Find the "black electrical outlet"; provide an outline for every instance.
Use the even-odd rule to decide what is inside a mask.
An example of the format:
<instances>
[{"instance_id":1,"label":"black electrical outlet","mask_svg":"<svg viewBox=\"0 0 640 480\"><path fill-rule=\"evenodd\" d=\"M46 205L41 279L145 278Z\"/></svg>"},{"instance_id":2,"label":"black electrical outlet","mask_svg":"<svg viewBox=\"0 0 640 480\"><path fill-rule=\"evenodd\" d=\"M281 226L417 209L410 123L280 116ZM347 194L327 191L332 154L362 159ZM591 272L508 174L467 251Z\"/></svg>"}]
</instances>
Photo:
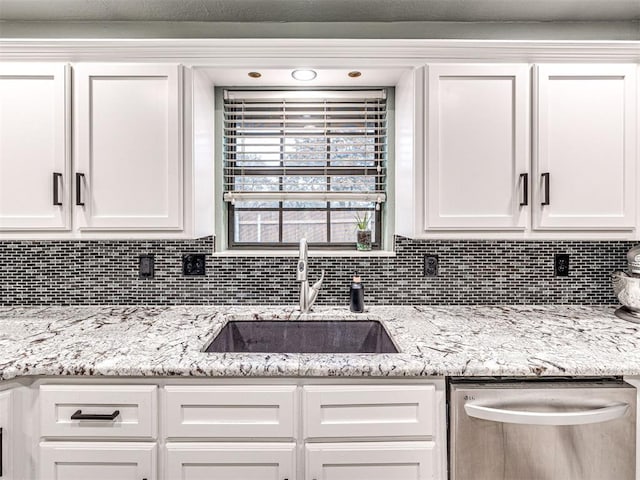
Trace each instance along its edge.
<instances>
[{"instance_id":1,"label":"black electrical outlet","mask_svg":"<svg viewBox=\"0 0 640 480\"><path fill-rule=\"evenodd\" d=\"M155 263L153 254L145 254L139 256L139 278L154 278L155 270L154 263Z\"/></svg>"},{"instance_id":2,"label":"black electrical outlet","mask_svg":"<svg viewBox=\"0 0 640 480\"><path fill-rule=\"evenodd\" d=\"M183 275L192 276L201 275L205 275L205 254L185 254L182 259L183 265Z\"/></svg>"},{"instance_id":3,"label":"black electrical outlet","mask_svg":"<svg viewBox=\"0 0 640 480\"><path fill-rule=\"evenodd\" d=\"M554 276L569 276L569 261L570 257L569 254L555 254L554 267Z\"/></svg>"},{"instance_id":4,"label":"black electrical outlet","mask_svg":"<svg viewBox=\"0 0 640 480\"><path fill-rule=\"evenodd\" d=\"M438 276L439 264L439 259L437 255L430 255L426 254L424 257L424 276L429 277L433 277Z\"/></svg>"}]
</instances>

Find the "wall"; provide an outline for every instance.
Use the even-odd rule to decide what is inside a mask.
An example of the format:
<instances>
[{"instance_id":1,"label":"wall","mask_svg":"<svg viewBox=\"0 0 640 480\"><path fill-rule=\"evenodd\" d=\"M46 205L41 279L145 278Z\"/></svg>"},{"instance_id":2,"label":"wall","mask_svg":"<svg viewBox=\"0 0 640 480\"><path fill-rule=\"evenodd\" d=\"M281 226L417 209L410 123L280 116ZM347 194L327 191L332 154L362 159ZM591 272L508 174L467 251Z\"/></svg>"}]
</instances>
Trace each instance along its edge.
<instances>
[{"instance_id":1,"label":"wall","mask_svg":"<svg viewBox=\"0 0 640 480\"><path fill-rule=\"evenodd\" d=\"M318 299L321 304L348 305L348 287L354 270L363 276L367 304L617 304L610 283L610 272L625 268L626 252L634 243L621 241L582 242L578 241L415 241L402 237L396 237L396 257L311 257L310 262L310 280L315 281L323 268L327 271L327 278ZM218 257L208 254L206 262L207 271L205 277L184 277L181 272L181 257L187 253L207 253L213 251L213 239L209 237L200 240L118 241L0 241L0 305L209 304L296 304L298 296L298 286L295 281L296 257ZM138 254L154 253L156 262L155 279L138 279ZM570 277L553 277L554 253L570 253ZM423 257L425 253L438 255L440 259L440 276L433 278L423 277Z\"/></svg>"}]
</instances>

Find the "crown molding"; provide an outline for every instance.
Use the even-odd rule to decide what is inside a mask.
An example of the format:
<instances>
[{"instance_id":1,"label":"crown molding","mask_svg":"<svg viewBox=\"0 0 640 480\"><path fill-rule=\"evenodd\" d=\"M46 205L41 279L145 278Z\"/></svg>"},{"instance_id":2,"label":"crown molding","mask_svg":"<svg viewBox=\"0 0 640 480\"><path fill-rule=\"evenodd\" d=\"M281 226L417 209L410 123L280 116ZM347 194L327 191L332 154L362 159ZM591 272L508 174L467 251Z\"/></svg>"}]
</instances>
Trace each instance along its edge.
<instances>
[{"instance_id":1,"label":"crown molding","mask_svg":"<svg viewBox=\"0 0 640 480\"><path fill-rule=\"evenodd\" d=\"M0 60L59 61L129 61L144 62L175 61L190 65L234 65L245 64L250 60L269 65L285 60L300 60L314 58L314 64L326 65L338 64L342 61L357 59L392 65L416 65L431 61L532 62L579 61L608 62L640 62L640 41L530 41L488 40L323 39L85 39L1 39L0 44Z\"/></svg>"}]
</instances>

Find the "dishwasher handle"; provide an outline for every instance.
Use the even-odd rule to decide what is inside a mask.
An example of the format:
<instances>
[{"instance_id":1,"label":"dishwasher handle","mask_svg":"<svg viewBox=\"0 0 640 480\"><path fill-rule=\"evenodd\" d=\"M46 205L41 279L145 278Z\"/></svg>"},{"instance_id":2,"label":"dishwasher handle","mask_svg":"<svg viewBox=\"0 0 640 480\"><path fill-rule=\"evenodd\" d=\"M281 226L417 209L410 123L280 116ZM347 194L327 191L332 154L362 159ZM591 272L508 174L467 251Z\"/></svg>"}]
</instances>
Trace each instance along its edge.
<instances>
[{"instance_id":1,"label":"dishwasher handle","mask_svg":"<svg viewBox=\"0 0 640 480\"><path fill-rule=\"evenodd\" d=\"M484 420L497 422L530 425L560 426L583 425L605 422L617 419L623 417L629 409L628 403L619 403L603 407L587 410L571 412L539 412L505 409L482 406L468 403L464 405L465 412L468 416Z\"/></svg>"}]
</instances>

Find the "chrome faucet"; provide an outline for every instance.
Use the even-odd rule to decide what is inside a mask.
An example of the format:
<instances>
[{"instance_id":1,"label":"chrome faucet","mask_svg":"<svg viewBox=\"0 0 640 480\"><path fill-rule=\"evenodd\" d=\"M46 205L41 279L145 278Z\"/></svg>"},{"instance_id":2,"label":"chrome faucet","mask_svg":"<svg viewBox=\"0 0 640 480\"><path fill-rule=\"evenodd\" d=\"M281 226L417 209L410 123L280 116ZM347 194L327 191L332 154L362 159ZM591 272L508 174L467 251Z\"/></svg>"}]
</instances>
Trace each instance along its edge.
<instances>
[{"instance_id":1,"label":"chrome faucet","mask_svg":"<svg viewBox=\"0 0 640 480\"><path fill-rule=\"evenodd\" d=\"M302 313L308 313L316 299L325 275L325 271L322 270L321 278L314 284L310 288L307 276L308 264L308 247L306 239L302 238L300 241L299 252L299 260L297 266L297 281L300 282L300 309Z\"/></svg>"}]
</instances>

